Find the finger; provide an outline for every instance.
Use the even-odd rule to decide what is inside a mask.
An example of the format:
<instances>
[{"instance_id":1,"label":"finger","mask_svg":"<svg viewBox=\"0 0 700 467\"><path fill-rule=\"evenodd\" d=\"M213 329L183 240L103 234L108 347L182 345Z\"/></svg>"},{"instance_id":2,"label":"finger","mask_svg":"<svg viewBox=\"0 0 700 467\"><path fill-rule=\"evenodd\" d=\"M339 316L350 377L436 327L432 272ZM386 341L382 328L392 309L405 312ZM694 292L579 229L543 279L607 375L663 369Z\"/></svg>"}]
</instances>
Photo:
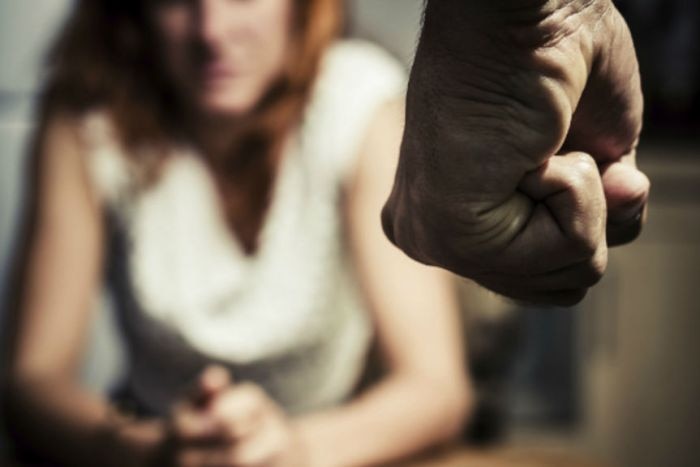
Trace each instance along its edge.
<instances>
[{"instance_id":1,"label":"finger","mask_svg":"<svg viewBox=\"0 0 700 467\"><path fill-rule=\"evenodd\" d=\"M540 274L531 275L513 274L478 278L480 282L492 284L498 282L500 286L512 290L528 291L542 295L552 291L578 289L591 287L600 281L607 266L607 246L602 242L597 253L590 259L562 268Z\"/></svg>"},{"instance_id":2,"label":"finger","mask_svg":"<svg viewBox=\"0 0 700 467\"><path fill-rule=\"evenodd\" d=\"M583 153L572 153L567 155L552 157L538 169L526 175L519 186L520 190L536 202L533 214L522 231L510 245L506 252L512 263L502 265L509 266L515 271L528 271L532 274L541 274L589 259L597 253L605 235L605 202L600 178L597 166L591 157Z\"/></svg>"},{"instance_id":3,"label":"finger","mask_svg":"<svg viewBox=\"0 0 700 467\"><path fill-rule=\"evenodd\" d=\"M637 169L633 158L627 158L622 161L604 165L601 169L602 178L608 209L608 221L607 230L608 244L612 246L627 243L635 239L639 234L645 222L650 188L650 181L642 172Z\"/></svg>"},{"instance_id":4,"label":"finger","mask_svg":"<svg viewBox=\"0 0 700 467\"><path fill-rule=\"evenodd\" d=\"M204 444L209 443L221 438L223 431L220 425L216 419L210 415L192 407L190 403L182 402L177 404L171 414L171 429L175 438L178 442L187 443Z\"/></svg>"},{"instance_id":5,"label":"finger","mask_svg":"<svg viewBox=\"0 0 700 467\"><path fill-rule=\"evenodd\" d=\"M219 394L232 384L231 378L227 369L219 365L209 365L203 370L198 379L191 397L193 404L197 407L206 407Z\"/></svg>"},{"instance_id":6,"label":"finger","mask_svg":"<svg viewBox=\"0 0 700 467\"><path fill-rule=\"evenodd\" d=\"M175 467L229 467L237 464L233 460L233 456L232 452L233 448L231 444L212 447L193 447L182 449L174 455L173 463Z\"/></svg>"},{"instance_id":7,"label":"finger","mask_svg":"<svg viewBox=\"0 0 700 467\"><path fill-rule=\"evenodd\" d=\"M260 427L268 413L274 410L267 396L261 388L253 384L245 383L236 386L215 400L208 411L211 416L220 422L230 439L240 439L252 435Z\"/></svg>"},{"instance_id":8,"label":"finger","mask_svg":"<svg viewBox=\"0 0 700 467\"><path fill-rule=\"evenodd\" d=\"M537 170L530 173L524 177L520 185L521 189L535 200L542 202L548 206L555 217L559 225L569 238L575 239L579 238L586 239L599 237L604 221L600 216L604 212L603 193L597 166L591 156L585 153L576 152L551 158Z\"/></svg>"},{"instance_id":9,"label":"finger","mask_svg":"<svg viewBox=\"0 0 700 467\"><path fill-rule=\"evenodd\" d=\"M221 366L211 365L204 369L185 397L174 405L171 415L171 428L176 438L183 442L192 442L196 443L207 442L217 437L221 437L221 427L217 420L203 410L221 393L230 385L230 377L227 370Z\"/></svg>"},{"instance_id":10,"label":"finger","mask_svg":"<svg viewBox=\"0 0 700 467\"><path fill-rule=\"evenodd\" d=\"M648 199L650 184L649 179L631 163L619 162L603 165L601 171L603 186L606 198L608 211L608 221L618 224L627 222L637 216L642 210Z\"/></svg>"},{"instance_id":11,"label":"finger","mask_svg":"<svg viewBox=\"0 0 700 467\"><path fill-rule=\"evenodd\" d=\"M259 430L256 434L233 446L230 452L230 458L233 464L237 466L245 466L276 465L275 462L287 448L287 439L283 430L272 423L267 423L263 429Z\"/></svg>"}]
</instances>

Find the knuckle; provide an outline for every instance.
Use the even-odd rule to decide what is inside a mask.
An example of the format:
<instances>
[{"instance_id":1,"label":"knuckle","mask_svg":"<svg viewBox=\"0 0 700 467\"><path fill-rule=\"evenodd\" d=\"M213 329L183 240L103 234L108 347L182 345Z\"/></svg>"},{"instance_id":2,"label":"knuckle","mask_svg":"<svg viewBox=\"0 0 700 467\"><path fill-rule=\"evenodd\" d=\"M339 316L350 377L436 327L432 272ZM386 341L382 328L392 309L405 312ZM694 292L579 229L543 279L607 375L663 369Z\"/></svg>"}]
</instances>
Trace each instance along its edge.
<instances>
[{"instance_id":1,"label":"knuckle","mask_svg":"<svg viewBox=\"0 0 700 467\"><path fill-rule=\"evenodd\" d=\"M585 231L574 231L570 237L570 246L576 256L585 260L590 260L594 258L599 248L599 240Z\"/></svg>"},{"instance_id":2,"label":"knuckle","mask_svg":"<svg viewBox=\"0 0 700 467\"><path fill-rule=\"evenodd\" d=\"M580 280L578 286L590 287L600 282L606 270L608 261L607 248L600 248L597 253L583 264Z\"/></svg>"},{"instance_id":3,"label":"knuckle","mask_svg":"<svg viewBox=\"0 0 700 467\"><path fill-rule=\"evenodd\" d=\"M585 153L575 153L570 160L570 169L568 172L568 178L567 183L574 192L588 192L592 185L597 185L601 183L599 171L595 160L589 155Z\"/></svg>"},{"instance_id":4,"label":"knuckle","mask_svg":"<svg viewBox=\"0 0 700 467\"><path fill-rule=\"evenodd\" d=\"M583 286L589 287L593 286L600 282L604 274L605 267L598 264L595 261L590 264L588 269L587 274L582 283Z\"/></svg>"},{"instance_id":5,"label":"knuckle","mask_svg":"<svg viewBox=\"0 0 700 467\"><path fill-rule=\"evenodd\" d=\"M586 153L581 152L574 154L574 166L579 173L580 174L585 177L598 177L598 168L596 162L592 156Z\"/></svg>"},{"instance_id":6,"label":"knuckle","mask_svg":"<svg viewBox=\"0 0 700 467\"><path fill-rule=\"evenodd\" d=\"M607 249L602 249L602 251L594 257L591 264L592 274L595 279L596 284L603 276L607 268L608 260Z\"/></svg>"}]
</instances>

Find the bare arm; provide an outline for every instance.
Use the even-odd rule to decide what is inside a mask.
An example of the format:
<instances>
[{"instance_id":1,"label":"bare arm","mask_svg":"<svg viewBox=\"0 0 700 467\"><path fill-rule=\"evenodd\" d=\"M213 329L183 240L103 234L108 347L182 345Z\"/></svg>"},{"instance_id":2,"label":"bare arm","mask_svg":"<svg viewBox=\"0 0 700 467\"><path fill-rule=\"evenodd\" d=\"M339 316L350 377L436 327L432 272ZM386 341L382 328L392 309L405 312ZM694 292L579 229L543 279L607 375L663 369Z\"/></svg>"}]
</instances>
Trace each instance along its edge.
<instances>
[{"instance_id":1,"label":"bare arm","mask_svg":"<svg viewBox=\"0 0 700 467\"><path fill-rule=\"evenodd\" d=\"M381 349L387 361L388 373L378 384L353 401L336 409L302 418L298 423L310 449L312 465L369 465L394 460L449 439L457 433L464 422L470 403L470 391L463 354L463 346L457 306L447 273L420 264L406 257L383 236L379 219L382 204L389 192L397 161L403 121L401 105L392 104L381 110L375 118L363 147L358 168L348 192L347 203L350 235L357 272L372 310Z\"/></svg>"},{"instance_id":2,"label":"bare arm","mask_svg":"<svg viewBox=\"0 0 700 467\"><path fill-rule=\"evenodd\" d=\"M152 425L131 425L127 431L117 433L108 403L102 398L85 390L77 382L77 372L95 294L101 279L103 228L99 202L89 183L81 144L73 122L68 119L56 119L49 123L40 136L32 229L21 286L15 344L10 365L8 401L11 434L41 456L64 465L97 465L112 460L118 462L128 444L135 452L157 442L158 430ZM118 443L123 441L125 449L114 450ZM104 457L103 450L110 448L110 457ZM120 460L136 461L136 457L125 457Z\"/></svg>"}]
</instances>

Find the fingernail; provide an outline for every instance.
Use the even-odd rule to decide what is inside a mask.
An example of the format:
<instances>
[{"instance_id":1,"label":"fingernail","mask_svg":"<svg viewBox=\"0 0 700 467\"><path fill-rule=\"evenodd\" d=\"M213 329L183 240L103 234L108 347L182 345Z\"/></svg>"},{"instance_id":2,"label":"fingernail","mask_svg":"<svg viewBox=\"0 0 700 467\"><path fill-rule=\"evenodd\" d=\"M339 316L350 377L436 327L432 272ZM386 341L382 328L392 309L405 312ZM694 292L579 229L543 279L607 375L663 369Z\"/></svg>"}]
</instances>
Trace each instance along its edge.
<instances>
[{"instance_id":1,"label":"fingernail","mask_svg":"<svg viewBox=\"0 0 700 467\"><path fill-rule=\"evenodd\" d=\"M208 367L204 372L203 377L203 383L209 387L216 388L220 388L225 386L229 383L230 379L229 373L227 369L223 367L218 365Z\"/></svg>"},{"instance_id":2,"label":"fingernail","mask_svg":"<svg viewBox=\"0 0 700 467\"><path fill-rule=\"evenodd\" d=\"M641 206L637 204L633 206L619 210L613 214L612 212L610 215L610 222L614 224L625 224L638 221L640 220L643 214L646 205L644 202Z\"/></svg>"}]
</instances>

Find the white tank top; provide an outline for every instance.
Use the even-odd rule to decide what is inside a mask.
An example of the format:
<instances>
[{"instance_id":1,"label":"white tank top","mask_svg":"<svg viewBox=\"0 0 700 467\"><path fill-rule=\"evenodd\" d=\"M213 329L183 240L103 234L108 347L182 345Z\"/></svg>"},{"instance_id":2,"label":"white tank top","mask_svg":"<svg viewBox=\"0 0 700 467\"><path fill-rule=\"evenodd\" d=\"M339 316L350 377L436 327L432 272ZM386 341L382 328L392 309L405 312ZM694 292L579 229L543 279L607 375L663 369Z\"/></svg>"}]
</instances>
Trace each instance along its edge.
<instances>
[{"instance_id":1,"label":"white tank top","mask_svg":"<svg viewBox=\"0 0 700 467\"><path fill-rule=\"evenodd\" d=\"M128 387L130 392L150 413L163 414L206 364L216 361L229 367L235 381L255 381L292 414L337 404L350 395L360 376L371 334L371 324L359 294L345 244L341 202L342 190L373 116L380 105L404 93L405 79L404 69L386 53L371 44L349 40L333 45L326 54L315 88L300 125L284 152L256 254L247 257L223 220L214 183L200 158L188 148L173 148L160 179L148 189L140 189L134 171L121 153L108 117L98 111L86 117L83 128L91 176L110 220L107 271L129 356Z\"/></svg>"}]
</instances>

